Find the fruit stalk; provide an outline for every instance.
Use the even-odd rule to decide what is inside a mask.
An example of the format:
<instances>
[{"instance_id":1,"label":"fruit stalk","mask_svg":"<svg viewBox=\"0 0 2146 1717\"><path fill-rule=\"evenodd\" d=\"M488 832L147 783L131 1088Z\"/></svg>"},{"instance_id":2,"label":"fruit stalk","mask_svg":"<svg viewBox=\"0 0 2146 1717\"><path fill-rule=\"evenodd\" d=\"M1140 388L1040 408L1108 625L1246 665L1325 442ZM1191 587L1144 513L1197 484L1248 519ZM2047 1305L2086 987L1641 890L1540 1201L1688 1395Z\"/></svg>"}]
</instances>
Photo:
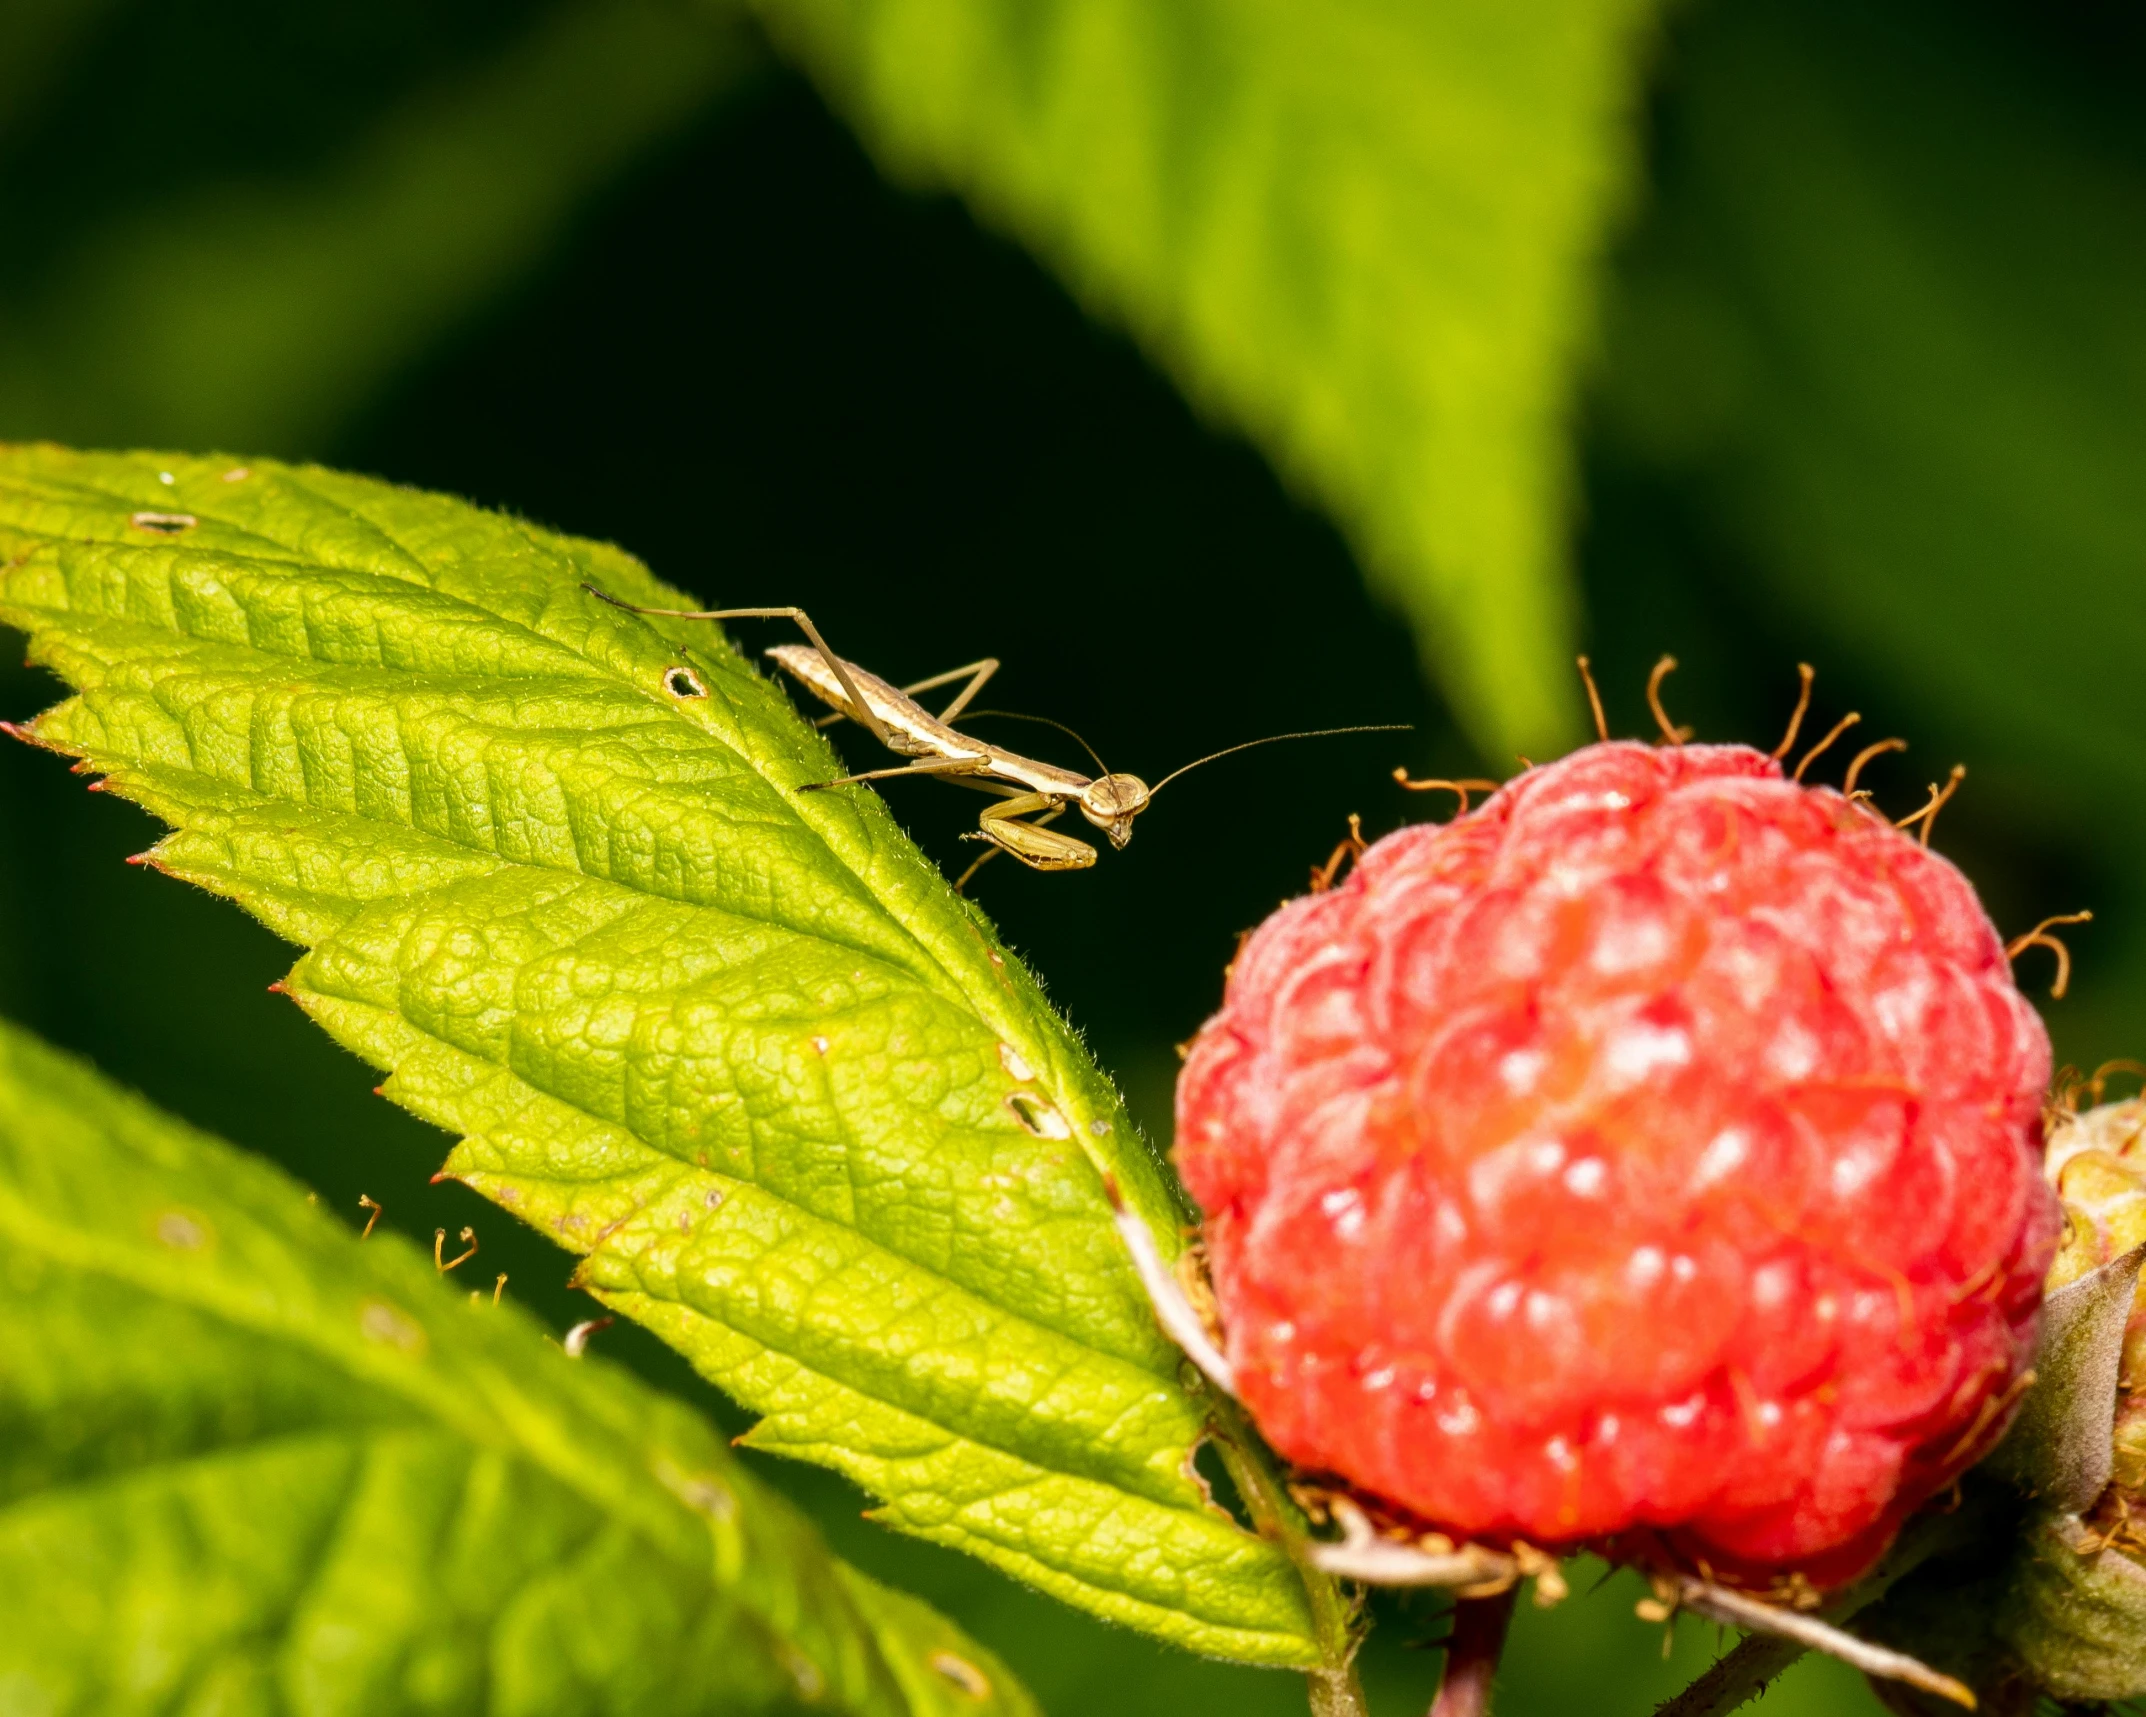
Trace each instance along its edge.
<instances>
[{"instance_id":1,"label":"fruit stalk","mask_svg":"<svg viewBox=\"0 0 2146 1717\"><path fill-rule=\"evenodd\" d=\"M1456 1601L1443 1678L1429 1717L1487 1717L1495 1674L1515 1604L1518 1587L1509 1587L1499 1594L1478 1598L1463 1598Z\"/></svg>"},{"instance_id":2,"label":"fruit stalk","mask_svg":"<svg viewBox=\"0 0 2146 1717\"><path fill-rule=\"evenodd\" d=\"M1370 1717L1353 1662L1360 1637L1357 1611L1334 1578L1312 1564L1304 1553L1309 1543L1308 1522L1287 1491L1236 1404L1217 1395L1212 1414L1214 1445L1258 1532L1287 1549L1300 1570L1312 1615L1315 1636L1327 1661L1324 1667L1308 1672L1311 1717Z\"/></svg>"}]
</instances>

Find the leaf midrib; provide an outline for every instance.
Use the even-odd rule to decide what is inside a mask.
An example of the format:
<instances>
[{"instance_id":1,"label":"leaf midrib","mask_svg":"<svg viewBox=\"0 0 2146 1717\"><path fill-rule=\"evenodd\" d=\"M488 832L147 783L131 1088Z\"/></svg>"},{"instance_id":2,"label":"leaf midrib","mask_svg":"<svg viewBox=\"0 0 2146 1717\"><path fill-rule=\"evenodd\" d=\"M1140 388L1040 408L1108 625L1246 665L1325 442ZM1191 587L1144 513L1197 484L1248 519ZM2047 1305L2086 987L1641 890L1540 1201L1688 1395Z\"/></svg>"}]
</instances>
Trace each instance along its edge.
<instances>
[{"instance_id":1,"label":"leaf midrib","mask_svg":"<svg viewBox=\"0 0 2146 1717\"><path fill-rule=\"evenodd\" d=\"M1014 1459L1042 1473L1119 1492L1146 1503L1205 1520L1214 1518L1195 1501L1159 1498L1116 1479L1053 1463L1039 1457L1036 1452L1008 1445L971 1430L953 1428L924 1409L827 1370L818 1362L743 1329L734 1332L770 1351L781 1353L789 1362L836 1387L884 1407L932 1425L954 1440ZM637 1263L638 1253L608 1252L598 1249L582 1256L591 1260L623 1262L644 1285L632 1291L679 1306L681 1310L713 1322L721 1322L688 1303L650 1289ZM801 1211L809 1220L823 1222L828 1220L753 1182L688 1165L679 1165L686 1174L705 1174L718 1179L735 1178L788 1208ZM912 1266L932 1280L934 1293L959 1295L972 1300L982 1300L975 1291L922 1265ZM1069 1337L1089 1352L1136 1369L1166 1387L1176 1380ZM994 1306L1001 1316L1030 1328L1048 1330L1049 1326L1037 1324L1022 1315ZM638 1204L632 1214L639 1215L647 1206ZM867 1236L859 1236L869 1244L879 1244Z\"/></svg>"},{"instance_id":2,"label":"leaf midrib","mask_svg":"<svg viewBox=\"0 0 2146 1717\"><path fill-rule=\"evenodd\" d=\"M439 831L421 828L405 822L369 815L361 809L303 807L317 815L350 818L401 834L437 841L501 871L516 869L548 872L577 882L612 888L654 904L711 912L822 944L841 947L854 956L877 964L886 962L885 949L860 946L818 927L803 928L767 914L741 911L647 888L576 867L505 857ZM993 1310L1015 1324L1049 1332L1107 1361L1137 1369L1167 1389L1175 1384L1175 1377L1158 1364L1099 1345L1087 1333L1054 1326L992 1303L984 1294L880 1237L871 1235L851 1224L833 1223L926 1276L941 1289L991 1305ZM431 689L447 675L406 675L361 663L324 662L315 657L287 658L327 676L346 677L354 684L363 684L366 675L394 690ZM966 1431L941 1426L956 1438L1074 1482L1095 1483L1114 1489L1124 1488L1120 1481L1037 1459L1035 1453ZM715 1173L679 1157L648 1140L625 1119L598 1114L572 1098L540 1085L533 1087L596 1125L621 1129L648 1149L657 1161L673 1166L680 1174ZM136 618L120 622L150 637L183 636L199 650L226 652L235 657L250 653L274 659L278 654L251 644L237 644ZM835 1377L793 1353L788 1357L838 1386L893 1410L936 1424L938 1418L918 1406L852 1380ZM793 1197L755 1177L731 1176L811 1223L834 1221L796 1201ZM196 767L191 774L252 798L265 813L283 802L248 783L233 782ZM694 728L694 735L734 756L740 756L757 777L777 793L784 792L779 783L768 780L756 754L733 751L714 736ZM1206 1517L1194 1502L1176 1499L1164 1500L1134 1489L1127 1494L1140 1496L1149 1503L1198 1520ZM406 1024L449 1051L467 1055L475 1052L442 1038L397 1009ZM123 765L111 771L122 778L171 767L167 765ZM599 671L596 681L643 697L634 687ZM490 690L527 681L473 677ZM509 1062L502 1062L501 1070L523 1080L528 1076ZM503 729L519 739L533 736L539 729ZM845 870L869 893L868 886L844 858ZM906 924L902 928L910 943L929 955ZM884 916L895 917L877 896L870 896ZM823 847L834 850L821 831L811 830ZM617 1252L610 1254L632 1267L631 1256ZM487 611L462 603L469 612L483 617ZM50 613L80 615L83 610L46 610ZM915 981L915 973L903 968L894 968ZM932 969L944 973L946 969L934 960ZM964 1007L970 1000L964 993L957 998ZM474 717L466 717L474 727L484 725ZM671 714L653 705L658 717ZM941 992L943 1000L957 1001ZM575 681L575 691L584 689ZM973 1006L966 1008L976 1018Z\"/></svg>"},{"instance_id":3,"label":"leaf midrib","mask_svg":"<svg viewBox=\"0 0 2146 1717\"><path fill-rule=\"evenodd\" d=\"M941 947L952 926L938 927L909 903L927 896L934 873L920 854L903 867L920 873L904 880L924 885L920 894L907 888L886 893L875 887L869 874L873 859L903 861L899 830L892 827L891 814L881 811L895 840L854 842L832 805L826 812L793 803L794 794L775 778L774 759L764 755L754 721L738 717L736 697L779 699L779 694L718 631L718 680L739 741L736 746L625 680L572 645L553 640L526 621L488 609L440 585L451 569L435 567L370 515L359 513L344 503L325 499L319 489L287 469L278 477L292 493L333 509L340 518L359 524L414 570L409 574L348 565L344 561L299 558L306 552L275 537L262 538L283 550L293 567L318 567L344 577L390 577L476 618L479 623L507 628L549 650L562 650L589 667L593 682L620 688L648 701L655 715L679 720L697 737L705 737L735 757L772 793L830 861L840 866L854 894L861 896L880 919L898 929L905 947L914 951L916 962L902 962L929 988L963 1008L1001 1040L1018 1045L1045 1069L1055 1100L1071 1121L1075 1145L1098 1171L1115 1173L1140 1203L1156 1202L1164 1211L1177 1209L1168 1179L1160 1173L1145 1142L1111 1092L1107 1120L1085 1115L1088 1082L1066 1060L1065 1034L1038 996L1015 1017L1007 1013L1001 989L1018 982L976 969L973 982L961 975L975 964L974 959L951 959ZM493 525L511 530L527 554L579 580L570 553L535 540L518 520L490 514ZM224 643L184 630L183 616L175 614L172 626L128 620L160 635L184 637L200 646ZM816 927L795 931L856 952L872 952L885 959L885 950L860 950L853 940ZM1105 1154L1083 1120L1092 1120L1121 1136L1123 1142ZM996 952L973 915L961 927L974 934L987 960ZM123 553L146 548L115 537L95 539L105 548ZM108 505L126 506L131 499L102 490L74 491L98 497ZM25 530L22 535L58 551L62 538ZM249 641L246 645L224 645L276 660L275 653ZM309 656L284 659L330 670L340 666ZM1160 1241L1168 1250L1175 1239L1174 1223L1164 1222ZM539 865L565 874L589 876L585 868ZM671 898L632 884L620 884L653 899ZM443 837L467 852L482 853L449 835ZM222 515L212 511L195 515L225 523ZM407 828L413 825L366 818L390 827ZM66 610L42 609L47 613L82 614L72 607ZM650 626L650 635L669 644L662 632ZM827 753L826 741L811 734L810 739ZM513 684L508 676L496 676L495 685ZM529 861L499 859L502 864Z\"/></svg>"},{"instance_id":4,"label":"leaf midrib","mask_svg":"<svg viewBox=\"0 0 2146 1717\"><path fill-rule=\"evenodd\" d=\"M352 577L393 577L487 624L509 629L550 650L562 652L588 667L587 679L562 673L559 678L574 691L585 694L592 685L629 696L647 707L651 720L593 734L567 729L501 728L501 734L533 739L555 731L563 743L599 743L606 734L662 731L673 721L704 745L735 758L783 804L795 827L810 835L818 848L842 867L852 894L897 928L919 957L916 977L1007 1037L1008 1027L954 972L908 915L875 889L860 867L860 858L817 819L792 802L795 790L775 778L768 759L754 742L751 722L740 718L735 723L741 744L733 747L726 740L574 648L544 635L523 621L481 607L462 596L420 579L334 563L294 559L282 563L298 569L317 567ZM194 652L229 651L235 673L244 674L248 665L238 659L250 654L271 662L286 661L322 677L346 676L353 687L362 689L362 675L380 675L390 696L463 678L492 692L506 692L542 681L538 675L445 675L432 671L406 671L360 662L340 662L313 655L293 656L253 641L239 642L189 630L177 615L169 626L154 617L131 614L110 615L101 610L18 602L6 605L26 615L54 615L54 630L67 630L67 617L134 629L146 638L175 637L186 640ZM768 696L774 691L726 640L719 660L726 674L740 674ZM112 538L97 539L99 546L124 552L155 552L147 546ZM820 930L781 925L798 933L851 948L854 944ZM705 904L624 883L617 884L656 899L672 899L685 906ZM531 866L602 881L616 881L587 871L538 863ZM47 550L58 551L63 539L26 531L23 535ZM367 816L363 811L342 812L391 827L414 829L414 825ZM37 550L33 549L6 565L8 569L24 565ZM450 835L438 835L469 852L483 853ZM464 717L474 726L486 725L473 715ZM500 858L502 864L531 862ZM262 794L264 805L279 802ZM884 959L885 949L869 950ZM213 781L221 778L196 770ZM556 550L541 551L556 559Z\"/></svg>"}]
</instances>

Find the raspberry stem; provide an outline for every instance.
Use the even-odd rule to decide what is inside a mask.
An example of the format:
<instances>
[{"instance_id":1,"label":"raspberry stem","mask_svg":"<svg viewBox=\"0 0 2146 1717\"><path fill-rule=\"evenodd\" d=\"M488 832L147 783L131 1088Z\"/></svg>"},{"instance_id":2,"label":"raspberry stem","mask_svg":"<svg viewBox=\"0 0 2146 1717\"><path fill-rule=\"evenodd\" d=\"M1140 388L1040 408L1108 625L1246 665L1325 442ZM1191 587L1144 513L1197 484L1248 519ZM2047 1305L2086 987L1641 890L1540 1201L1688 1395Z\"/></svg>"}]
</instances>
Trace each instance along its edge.
<instances>
[{"instance_id":1,"label":"raspberry stem","mask_svg":"<svg viewBox=\"0 0 2146 1717\"><path fill-rule=\"evenodd\" d=\"M1214 1446L1259 1534L1283 1546L1298 1566L1311 1612L1314 1634L1327 1664L1308 1673L1311 1717L1370 1717L1353 1662L1360 1639L1359 1605L1346 1596L1338 1582L1309 1561L1309 1523L1280 1480L1275 1467L1233 1399L1216 1396L1210 1420Z\"/></svg>"},{"instance_id":2,"label":"raspberry stem","mask_svg":"<svg viewBox=\"0 0 2146 1717\"><path fill-rule=\"evenodd\" d=\"M1517 1595L1517 1586L1492 1596L1456 1601L1444 1675L1429 1717L1488 1717L1494 1680Z\"/></svg>"}]
</instances>

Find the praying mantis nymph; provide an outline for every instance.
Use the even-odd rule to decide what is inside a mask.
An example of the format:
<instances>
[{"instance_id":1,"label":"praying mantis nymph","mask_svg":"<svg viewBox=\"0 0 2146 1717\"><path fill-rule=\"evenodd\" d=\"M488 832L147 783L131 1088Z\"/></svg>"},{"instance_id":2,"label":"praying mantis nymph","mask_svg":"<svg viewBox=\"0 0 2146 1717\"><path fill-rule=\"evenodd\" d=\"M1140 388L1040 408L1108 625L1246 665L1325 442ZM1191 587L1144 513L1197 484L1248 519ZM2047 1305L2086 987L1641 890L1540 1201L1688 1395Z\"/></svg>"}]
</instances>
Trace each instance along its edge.
<instances>
[{"instance_id":1,"label":"praying mantis nymph","mask_svg":"<svg viewBox=\"0 0 2146 1717\"><path fill-rule=\"evenodd\" d=\"M805 633L811 644L774 646L765 653L835 712L820 723L842 719L854 720L890 750L915 761L807 785L799 791L812 791L903 776L929 776L997 795L1002 801L980 813L979 828L963 837L990 846L955 883L961 889L980 866L1001 850L1041 872L1086 869L1098 861L1094 845L1048 826L1072 805L1119 850L1129 842L1134 819L1162 788L1192 768L1249 747L1284 740L1346 733L1407 731L1405 724L1344 727L1270 736L1226 748L1175 770L1152 787L1135 775L1110 771L1096 758L1099 774L1093 777L1030 758L964 732L953 726L1001 664L987 657L901 688L834 654L806 612L793 606L691 611L640 607L584 584L591 596L638 615L689 620L789 618ZM917 701L919 694L963 681L967 682L936 716Z\"/></svg>"}]
</instances>

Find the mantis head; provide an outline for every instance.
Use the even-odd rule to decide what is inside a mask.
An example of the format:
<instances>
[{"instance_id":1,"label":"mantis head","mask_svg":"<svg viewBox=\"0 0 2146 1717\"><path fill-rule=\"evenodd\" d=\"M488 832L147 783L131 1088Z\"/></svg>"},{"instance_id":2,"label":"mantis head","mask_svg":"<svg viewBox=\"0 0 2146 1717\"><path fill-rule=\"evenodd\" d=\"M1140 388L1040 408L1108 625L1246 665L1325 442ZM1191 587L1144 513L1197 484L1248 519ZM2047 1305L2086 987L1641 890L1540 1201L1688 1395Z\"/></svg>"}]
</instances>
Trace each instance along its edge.
<instances>
[{"instance_id":1,"label":"mantis head","mask_svg":"<svg viewBox=\"0 0 2146 1717\"><path fill-rule=\"evenodd\" d=\"M1132 831L1132 819L1148 805L1152 792L1144 781L1130 774L1110 773L1093 780L1081 791L1078 802L1081 812L1090 823L1103 830L1115 848L1125 848Z\"/></svg>"}]
</instances>

